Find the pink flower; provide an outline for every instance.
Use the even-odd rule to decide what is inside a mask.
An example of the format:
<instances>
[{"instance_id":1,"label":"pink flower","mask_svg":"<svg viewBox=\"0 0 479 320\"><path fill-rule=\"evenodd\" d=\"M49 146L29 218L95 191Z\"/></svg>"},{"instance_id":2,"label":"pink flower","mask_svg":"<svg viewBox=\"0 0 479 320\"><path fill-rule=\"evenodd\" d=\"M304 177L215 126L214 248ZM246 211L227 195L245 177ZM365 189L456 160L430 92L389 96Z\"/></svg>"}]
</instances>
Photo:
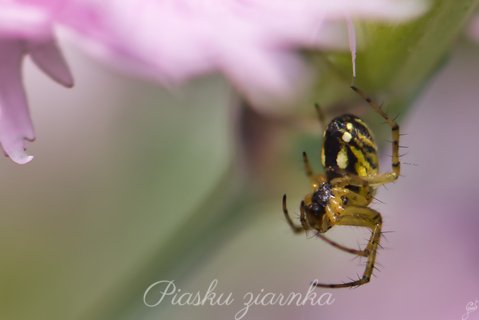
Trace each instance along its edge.
<instances>
[{"instance_id":1,"label":"pink flower","mask_svg":"<svg viewBox=\"0 0 479 320\"><path fill-rule=\"evenodd\" d=\"M0 0L0 142L5 152L17 163L26 163L33 158L25 153L25 140L35 139L22 84L21 65L24 55L29 54L36 65L56 81L66 86L72 86L72 77L53 36L54 25L59 25L81 37L82 43L98 56L135 74L155 79L166 85L175 85L198 75L217 72L223 74L241 94L250 99L253 105L276 105L272 101L290 102L307 77L307 68L298 51L305 48L347 48L346 22L355 19L374 19L397 21L415 17L425 10L422 0L335 0L148 0ZM350 44L354 61L355 42L353 37ZM355 33L349 28L350 37Z\"/></svg>"},{"instance_id":2,"label":"pink flower","mask_svg":"<svg viewBox=\"0 0 479 320\"><path fill-rule=\"evenodd\" d=\"M51 17L48 11L44 8L18 1L0 0L0 142L5 153L15 162L21 164L29 162L33 157L25 153L25 140L33 140L35 136L31 120L22 81L21 69L23 57L28 54L37 66L54 80L68 87L72 86L73 80L69 70L57 46L53 35Z\"/></svg>"},{"instance_id":3,"label":"pink flower","mask_svg":"<svg viewBox=\"0 0 479 320\"><path fill-rule=\"evenodd\" d=\"M74 0L73 8L64 14L62 22L81 34L95 54L108 62L112 61L131 72L156 79L167 85L174 85L201 74L219 72L226 76L240 92L255 103L271 102L271 97L281 100L291 98L303 81L306 69L304 62L297 51L304 48L347 48L346 19L370 19L396 21L412 18L423 12L425 8L423 1L370 0L366 1L348 0L195 0L130 0L116 1L94 0Z\"/></svg>"}]
</instances>

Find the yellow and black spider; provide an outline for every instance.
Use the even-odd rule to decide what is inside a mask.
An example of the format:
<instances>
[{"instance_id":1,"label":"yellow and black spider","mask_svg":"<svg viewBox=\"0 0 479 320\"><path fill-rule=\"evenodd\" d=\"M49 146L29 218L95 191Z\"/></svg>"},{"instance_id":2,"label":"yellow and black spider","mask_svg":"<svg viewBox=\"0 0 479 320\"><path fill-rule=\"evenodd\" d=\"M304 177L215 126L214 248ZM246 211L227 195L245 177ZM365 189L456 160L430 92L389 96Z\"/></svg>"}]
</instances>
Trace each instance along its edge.
<instances>
[{"instance_id":1,"label":"yellow and black spider","mask_svg":"<svg viewBox=\"0 0 479 320\"><path fill-rule=\"evenodd\" d=\"M361 90L353 86L351 88L367 101L372 108L382 117L386 120L392 131L392 171L385 173L379 173L377 147L370 130L362 119L350 114L344 114L333 119L326 128L324 118L318 106L316 107L321 125L325 128L321 156L322 165L325 170L325 174L314 174L309 162L307 154L303 151L303 160L306 173L312 184L312 192L306 195L300 206L300 219L301 225L295 225L289 215L286 204L286 195L283 196L283 211L287 221L295 233L300 233L312 229L317 231L317 236L338 249L367 258L366 266L362 277L357 280L344 283L334 284L315 283L317 287L336 288L359 286L369 282L374 268L377 251L381 236L382 218L380 213L369 207L378 186L395 181L400 176L399 145L399 126L393 119L389 118L379 105L374 102ZM335 225L366 227L371 230L371 236L365 249L359 250L346 247L335 242L322 235Z\"/></svg>"}]
</instances>

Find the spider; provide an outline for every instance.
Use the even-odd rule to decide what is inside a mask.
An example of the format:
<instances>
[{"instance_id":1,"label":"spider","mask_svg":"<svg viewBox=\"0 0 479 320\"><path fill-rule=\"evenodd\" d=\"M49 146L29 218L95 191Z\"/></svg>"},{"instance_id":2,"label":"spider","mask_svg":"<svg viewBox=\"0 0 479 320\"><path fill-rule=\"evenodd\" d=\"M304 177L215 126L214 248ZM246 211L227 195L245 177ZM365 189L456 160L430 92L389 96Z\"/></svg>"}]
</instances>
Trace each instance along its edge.
<instances>
[{"instance_id":1,"label":"spider","mask_svg":"<svg viewBox=\"0 0 479 320\"><path fill-rule=\"evenodd\" d=\"M350 87L369 104L386 122L390 126L392 133L392 171L385 173L379 173L377 147L370 130L363 120L356 116L349 114L344 114L333 119L326 128L324 116L317 104L316 108L320 122L325 129L321 157L321 162L326 174L314 174L307 155L304 151L303 158L305 171L312 184L312 192L306 195L304 199L300 204L300 226L294 223L288 213L285 194L282 200L283 212L288 223L295 233L300 233L311 229L317 231L316 236L338 249L359 256L367 258L366 266L362 276L358 279L343 283L332 284L314 283L317 287L334 288L339 288L360 286L369 282L375 265L376 255L380 241L382 224L382 218L379 212L369 207L378 186L395 181L400 176L399 145L399 127L395 120L388 117L381 107L356 86ZM371 229L371 236L365 248L361 250L347 247L328 239L323 234L336 225L365 227Z\"/></svg>"}]
</instances>

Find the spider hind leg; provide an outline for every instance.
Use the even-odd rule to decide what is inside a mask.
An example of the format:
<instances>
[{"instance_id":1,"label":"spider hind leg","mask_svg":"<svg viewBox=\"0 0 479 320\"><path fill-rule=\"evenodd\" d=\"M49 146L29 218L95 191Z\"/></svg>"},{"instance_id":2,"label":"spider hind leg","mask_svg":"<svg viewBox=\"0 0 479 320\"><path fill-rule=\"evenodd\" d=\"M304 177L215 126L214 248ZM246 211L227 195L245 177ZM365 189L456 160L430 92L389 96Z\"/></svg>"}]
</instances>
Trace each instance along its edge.
<instances>
[{"instance_id":1,"label":"spider hind leg","mask_svg":"<svg viewBox=\"0 0 479 320\"><path fill-rule=\"evenodd\" d=\"M380 240L382 224L382 218L380 213L368 207L351 206L344 209L344 210L340 215L334 225L368 227L371 231L371 236L364 252L367 252L367 260L365 269L362 276L358 279L343 283L331 284L318 283L314 282L315 286L326 288L335 288L356 287L367 283L370 281L375 265L376 255Z\"/></svg>"}]
</instances>

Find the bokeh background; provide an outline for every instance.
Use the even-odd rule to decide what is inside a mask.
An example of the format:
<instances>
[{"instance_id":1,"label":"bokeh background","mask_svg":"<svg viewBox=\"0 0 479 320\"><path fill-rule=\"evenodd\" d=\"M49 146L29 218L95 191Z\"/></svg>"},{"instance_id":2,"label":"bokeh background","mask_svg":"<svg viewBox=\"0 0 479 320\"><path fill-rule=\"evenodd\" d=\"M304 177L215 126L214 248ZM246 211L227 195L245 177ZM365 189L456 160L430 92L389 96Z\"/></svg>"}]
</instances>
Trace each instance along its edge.
<instances>
[{"instance_id":1,"label":"bokeh background","mask_svg":"<svg viewBox=\"0 0 479 320\"><path fill-rule=\"evenodd\" d=\"M6 159L0 161L1 186L0 241L0 319L233 319L243 302L245 292L305 293L312 278L327 282L347 280L363 270L362 261L338 251L310 235L293 235L281 214L281 196L287 192L290 212L297 213L299 201L310 189L302 170L301 151L306 150L319 171L320 130L310 109L280 119L248 109L222 79L214 77L200 79L180 88L169 90L116 73L67 47L66 54L76 77L76 88L68 91L53 84L27 62L25 69L25 80L38 140L28 146L35 159L29 165L19 166ZM479 253L477 249L479 223L478 192L479 47L463 39L457 42L443 64L423 86L411 105L401 113L404 151L403 177L394 184L380 189L374 207L383 214L387 234L378 258L380 269L370 284L356 289L330 290L335 300L331 306L253 306L244 319L458 319L466 312L466 304L479 296ZM205 293L212 279L218 279L217 293L232 293L236 301L230 306L172 306L169 299L153 309L143 305L143 293L150 284L160 280L173 280L182 291ZM329 237L353 246L364 242L368 234L356 228L343 227L330 230ZM387 170L390 161L387 130L376 138L381 142L383 170ZM350 108L364 114L369 109L350 93L346 82L343 89ZM371 127L384 129L381 118L367 114ZM479 319L478 311L469 315L470 319Z\"/></svg>"}]
</instances>

